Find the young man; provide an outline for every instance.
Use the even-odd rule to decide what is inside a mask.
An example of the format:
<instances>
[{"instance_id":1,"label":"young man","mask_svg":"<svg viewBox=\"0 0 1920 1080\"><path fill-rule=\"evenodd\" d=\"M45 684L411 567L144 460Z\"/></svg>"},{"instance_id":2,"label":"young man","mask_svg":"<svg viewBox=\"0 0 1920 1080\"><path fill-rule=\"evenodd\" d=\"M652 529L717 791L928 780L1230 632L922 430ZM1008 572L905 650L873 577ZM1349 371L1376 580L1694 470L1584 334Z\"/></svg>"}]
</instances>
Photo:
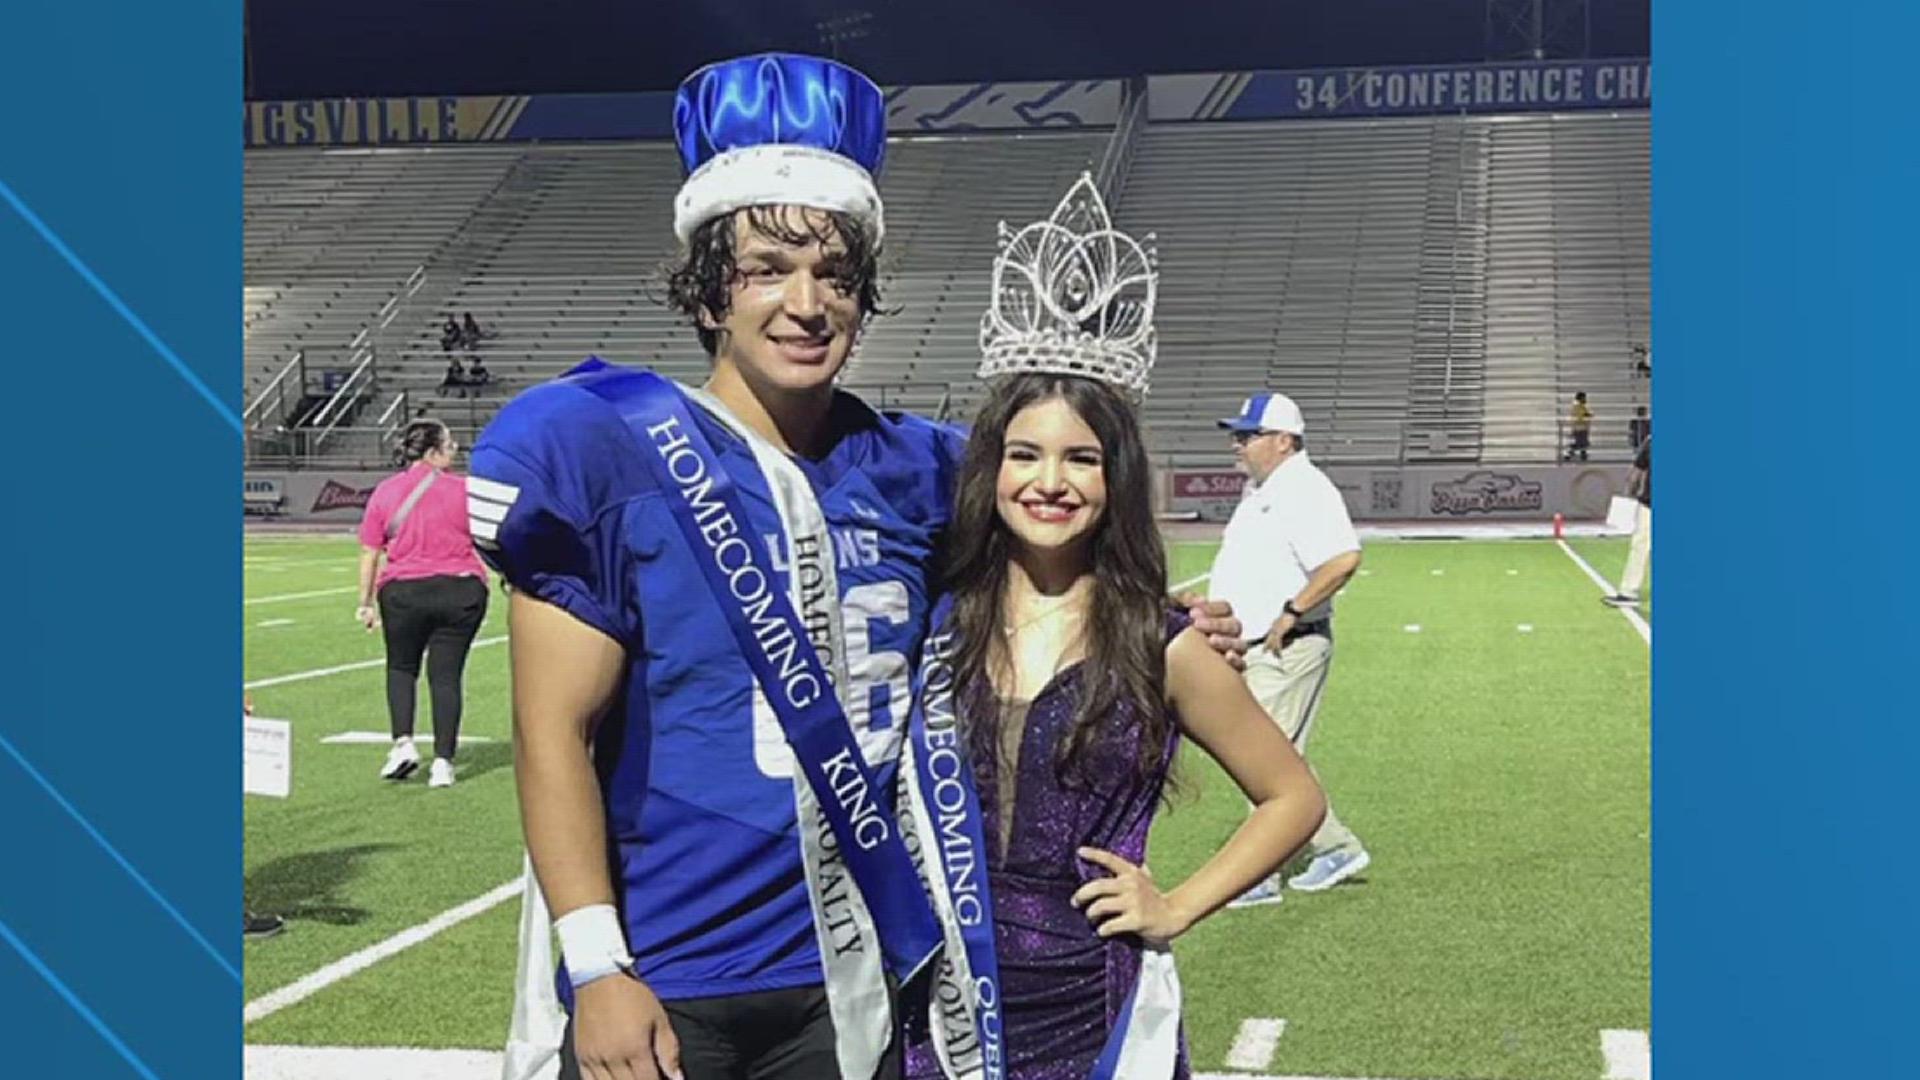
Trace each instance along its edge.
<instances>
[{"instance_id":1,"label":"young man","mask_svg":"<svg viewBox=\"0 0 1920 1080\"><path fill-rule=\"evenodd\" d=\"M1330 668L1333 650L1332 599L1361 565L1360 544L1338 489L1308 458L1304 448L1304 419L1296 403L1280 393L1262 392L1248 398L1239 416L1218 421L1233 439L1237 467L1248 477L1249 489L1227 524L1210 578L1210 594L1230 602L1261 641L1248 652L1246 678L1253 695L1304 757ZM1304 891L1321 891L1365 871L1371 858L1357 837L1334 815L1330 800L1325 819L1305 849L1313 858L1306 871L1287 879L1288 886ZM1277 874L1233 902L1240 906L1280 901L1280 882Z\"/></svg>"},{"instance_id":2,"label":"young man","mask_svg":"<svg viewBox=\"0 0 1920 1080\"><path fill-rule=\"evenodd\" d=\"M711 378L698 392L595 360L519 397L486 429L473 450L472 511L476 542L515 587L511 610L516 762L528 850L563 944L560 990L572 1010L560 1076L745 1077L897 1076L900 1068L892 990L921 971L939 937L893 818L891 795L909 702L909 662L926 636L937 552L964 443L958 432L916 418L882 415L832 385L878 301L876 263L885 223L873 179L884 155L884 100L870 80L832 61L774 54L721 62L690 75L676 99L677 141L690 176L675 201L675 232L686 248L667 290L713 360Z\"/></svg>"}]
</instances>

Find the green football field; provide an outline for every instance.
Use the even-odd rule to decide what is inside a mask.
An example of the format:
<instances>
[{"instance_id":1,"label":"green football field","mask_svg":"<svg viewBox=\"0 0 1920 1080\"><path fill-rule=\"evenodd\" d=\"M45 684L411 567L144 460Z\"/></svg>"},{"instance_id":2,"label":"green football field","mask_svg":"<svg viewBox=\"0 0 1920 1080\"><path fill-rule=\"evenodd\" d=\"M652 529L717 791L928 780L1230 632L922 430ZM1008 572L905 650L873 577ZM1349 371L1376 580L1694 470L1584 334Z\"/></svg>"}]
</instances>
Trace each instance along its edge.
<instances>
[{"instance_id":1,"label":"green football field","mask_svg":"<svg viewBox=\"0 0 1920 1080\"><path fill-rule=\"evenodd\" d=\"M1340 597L1335 667L1309 755L1341 815L1374 856L1365 879L1316 895L1289 892L1282 904L1221 913L1176 942L1193 1060L1199 1071L1323 1077L1598 1079L1604 1072L1601 1032L1649 1030L1649 646L1567 553L1550 540L1370 542L1363 571ZM519 904L505 890L522 868L510 755L504 605L498 592L469 664L459 783L445 790L378 780L386 728L381 642L352 622L355 546L350 538L255 538L246 543L245 672L258 715L294 724L293 797L247 799L245 885L249 907L287 916L287 933L246 945L247 1042L255 1044L500 1049L508 1026ZM1180 881L1227 837L1245 812L1238 792L1203 754L1183 760L1184 790L1157 823L1149 858L1161 882ZM1568 545L1611 582L1626 558L1624 539L1576 539ZM1205 573L1213 544L1173 544L1174 581ZM1234 1045L1253 1029L1279 1037L1270 1050ZM430 732L423 679L420 738ZM366 732L379 742L339 741Z\"/></svg>"}]
</instances>

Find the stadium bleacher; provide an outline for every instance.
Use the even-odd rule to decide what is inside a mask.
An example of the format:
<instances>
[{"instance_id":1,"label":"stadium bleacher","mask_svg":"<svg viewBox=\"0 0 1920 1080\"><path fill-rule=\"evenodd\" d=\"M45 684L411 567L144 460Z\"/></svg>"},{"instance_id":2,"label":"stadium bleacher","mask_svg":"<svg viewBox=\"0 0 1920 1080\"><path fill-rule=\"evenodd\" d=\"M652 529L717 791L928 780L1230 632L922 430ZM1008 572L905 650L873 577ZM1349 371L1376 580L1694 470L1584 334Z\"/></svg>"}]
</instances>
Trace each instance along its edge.
<instances>
[{"instance_id":1,"label":"stadium bleacher","mask_svg":"<svg viewBox=\"0 0 1920 1080\"><path fill-rule=\"evenodd\" d=\"M1648 121L1645 112L1144 125L1131 138L1114 215L1124 230L1156 233L1162 268L1159 361L1145 415L1159 460L1218 460L1215 420L1257 385L1285 389L1307 410L1317 457L1334 462L1544 462L1557 456L1571 393L1585 389L1595 410L1594 456L1626 456L1626 420L1647 390L1632 374L1632 345L1648 340ZM662 303L658 269L671 251L666 211L680 174L668 143L365 150L255 150L247 153L245 302L249 401L301 350L311 391L322 396L355 366L365 367L364 397L341 437L308 449L335 464L366 457L378 444L376 427L424 408L449 419L464 442L514 393L592 354L696 379L706 363L692 335ZM882 187L890 222L882 292L891 311L873 324L844 382L884 407L967 416L980 391L972 375L999 219L1020 223L1044 215L1077 174L1109 155L1110 130L910 136L893 139ZM481 346L494 382L470 396L444 396L440 325L448 313L472 312L493 336Z\"/></svg>"}]
</instances>

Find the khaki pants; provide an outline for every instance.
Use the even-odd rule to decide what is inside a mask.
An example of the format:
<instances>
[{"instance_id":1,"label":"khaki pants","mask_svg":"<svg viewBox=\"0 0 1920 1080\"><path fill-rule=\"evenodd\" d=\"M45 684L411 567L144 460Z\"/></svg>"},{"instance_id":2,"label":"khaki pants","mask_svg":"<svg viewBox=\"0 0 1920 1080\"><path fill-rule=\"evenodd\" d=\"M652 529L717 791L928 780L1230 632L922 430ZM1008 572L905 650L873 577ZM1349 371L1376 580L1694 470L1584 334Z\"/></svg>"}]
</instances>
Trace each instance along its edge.
<instances>
[{"instance_id":1,"label":"khaki pants","mask_svg":"<svg viewBox=\"0 0 1920 1080\"><path fill-rule=\"evenodd\" d=\"M1296 639L1285 646L1277 657L1259 644L1247 653L1246 684L1257 701L1304 757L1330 670L1333 642L1328 636L1310 635ZM1336 817L1329 794L1326 817L1302 854L1313 857L1335 851L1357 854L1364 848L1356 836Z\"/></svg>"},{"instance_id":2,"label":"khaki pants","mask_svg":"<svg viewBox=\"0 0 1920 1080\"><path fill-rule=\"evenodd\" d=\"M1625 596L1638 597L1644 582L1650 556L1651 540L1651 507L1643 504L1638 507L1635 530L1630 544L1629 555L1619 585L1619 592Z\"/></svg>"}]
</instances>

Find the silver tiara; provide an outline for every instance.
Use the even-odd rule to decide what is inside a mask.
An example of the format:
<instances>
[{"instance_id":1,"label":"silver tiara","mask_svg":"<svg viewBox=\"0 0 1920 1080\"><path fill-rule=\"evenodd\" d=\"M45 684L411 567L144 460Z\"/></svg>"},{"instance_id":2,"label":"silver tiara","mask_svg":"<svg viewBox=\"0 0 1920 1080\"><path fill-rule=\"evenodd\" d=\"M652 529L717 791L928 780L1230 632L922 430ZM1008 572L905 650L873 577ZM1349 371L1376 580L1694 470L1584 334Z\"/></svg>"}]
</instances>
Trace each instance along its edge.
<instances>
[{"instance_id":1,"label":"silver tiara","mask_svg":"<svg viewBox=\"0 0 1920 1080\"><path fill-rule=\"evenodd\" d=\"M1092 175L1083 172L1049 218L1013 231L1003 220L999 226L999 252L993 264L991 303L981 322L980 343L983 358L977 373L982 379L1033 372L1083 376L1107 382L1139 397L1146 393L1157 348L1153 317L1157 293L1157 254L1151 232L1144 246L1115 229Z\"/></svg>"}]
</instances>

